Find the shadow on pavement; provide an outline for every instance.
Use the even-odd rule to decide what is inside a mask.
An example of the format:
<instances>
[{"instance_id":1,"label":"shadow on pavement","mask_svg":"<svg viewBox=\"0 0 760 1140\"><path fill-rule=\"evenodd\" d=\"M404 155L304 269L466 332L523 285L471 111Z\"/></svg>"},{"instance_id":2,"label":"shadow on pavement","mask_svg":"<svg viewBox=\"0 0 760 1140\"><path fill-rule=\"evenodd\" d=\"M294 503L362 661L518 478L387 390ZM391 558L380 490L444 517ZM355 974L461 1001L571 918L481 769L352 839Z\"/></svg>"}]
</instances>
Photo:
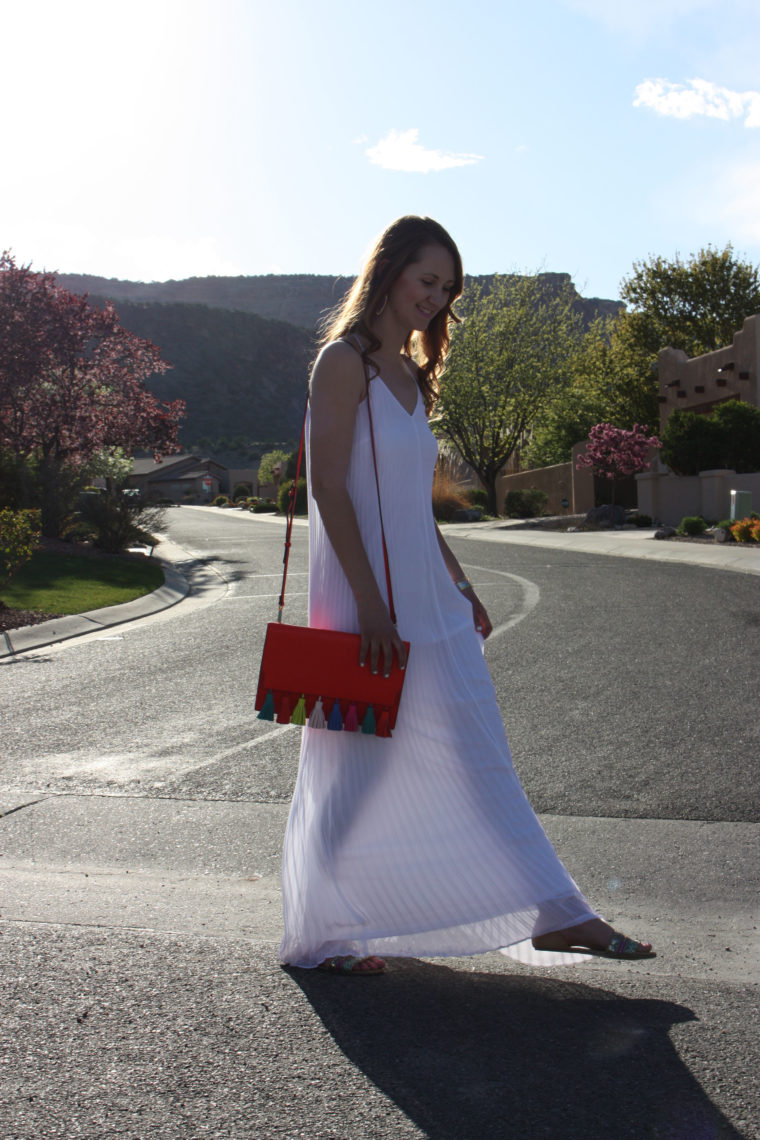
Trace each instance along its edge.
<instances>
[{"instance_id":1,"label":"shadow on pavement","mask_svg":"<svg viewBox=\"0 0 760 1140\"><path fill-rule=\"evenodd\" d=\"M678 1056L668 1036L671 1025L695 1019L691 1010L678 1004L656 1000L623 999L601 988L549 978L461 972L446 966L396 959L384 977L343 979L307 970L288 970L344 1054L432 1140L482 1140L544 1136L583 1140L593 1137L654 1137L666 1140L715 1140L742 1136L714 1106Z\"/></svg>"}]
</instances>

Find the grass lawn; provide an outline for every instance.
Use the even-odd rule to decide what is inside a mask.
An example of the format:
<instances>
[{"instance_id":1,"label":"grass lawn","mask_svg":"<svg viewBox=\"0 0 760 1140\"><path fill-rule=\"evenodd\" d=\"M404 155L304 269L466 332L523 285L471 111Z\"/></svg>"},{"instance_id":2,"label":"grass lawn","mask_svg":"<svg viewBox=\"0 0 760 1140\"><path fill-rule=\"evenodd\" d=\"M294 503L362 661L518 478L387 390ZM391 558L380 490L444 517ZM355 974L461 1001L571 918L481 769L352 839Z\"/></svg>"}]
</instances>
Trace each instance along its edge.
<instances>
[{"instance_id":1,"label":"grass lawn","mask_svg":"<svg viewBox=\"0 0 760 1140\"><path fill-rule=\"evenodd\" d=\"M2 597L8 607L51 614L76 614L129 601L149 593L163 585L164 577L159 563L147 560L97 557L84 555L64 555L38 551L22 568L3 592Z\"/></svg>"}]
</instances>

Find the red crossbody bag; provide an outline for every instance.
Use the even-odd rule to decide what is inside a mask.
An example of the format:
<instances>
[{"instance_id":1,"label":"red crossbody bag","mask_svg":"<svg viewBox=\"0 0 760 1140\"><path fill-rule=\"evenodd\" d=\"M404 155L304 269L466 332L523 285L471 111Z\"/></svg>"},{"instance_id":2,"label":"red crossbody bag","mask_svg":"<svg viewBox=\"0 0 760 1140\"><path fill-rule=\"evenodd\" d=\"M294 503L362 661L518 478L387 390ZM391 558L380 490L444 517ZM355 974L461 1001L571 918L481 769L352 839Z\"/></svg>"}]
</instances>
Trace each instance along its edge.
<instances>
[{"instance_id":1,"label":"red crossbody bag","mask_svg":"<svg viewBox=\"0 0 760 1140\"><path fill-rule=\"evenodd\" d=\"M304 452L306 417L305 412L299 448L296 473L290 492L287 515L283 574L277 622L268 623L255 703L259 718L336 731L355 732L389 738L396 722L405 676L395 657L388 677L372 673L368 665L359 666L360 634L283 624L282 617L298 481ZM384 530L370 396L369 366L362 356L365 371L366 395L382 540L389 609L392 622L396 623L388 555Z\"/></svg>"}]
</instances>

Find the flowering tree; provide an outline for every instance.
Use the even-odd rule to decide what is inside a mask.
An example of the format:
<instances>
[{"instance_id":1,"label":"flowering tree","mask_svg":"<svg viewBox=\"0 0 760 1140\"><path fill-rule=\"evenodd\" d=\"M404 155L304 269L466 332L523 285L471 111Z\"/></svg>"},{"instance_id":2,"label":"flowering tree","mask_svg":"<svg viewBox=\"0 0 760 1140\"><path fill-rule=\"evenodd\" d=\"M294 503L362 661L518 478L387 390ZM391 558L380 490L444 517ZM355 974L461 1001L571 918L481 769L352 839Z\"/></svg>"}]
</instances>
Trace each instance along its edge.
<instances>
[{"instance_id":1,"label":"flowering tree","mask_svg":"<svg viewBox=\"0 0 760 1140\"><path fill-rule=\"evenodd\" d=\"M162 403L144 385L148 377L171 366L161 359L158 347L122 328L115 309L109 301L102 311L89 306L86 296L75 295L57 286L53 274L32 272L29 267L18 266L7 252L0 257L0 447L10 452L35 475L42 512L43 534L57 534L78 476L97 453L118 447L130 452L139 447L150 449L155 455L178 450L177 429L185 402Z\"/></svg>"},{"instance_id":2,"label":"flowering tree","mask_svg":"<svg viewBox=\"0 0 760 1140\"><path fill-rule=\"evenodd\" d=\"M600 423L591 428L585 453L577 457L576 469L591 468L594 474L611 480L611 522L614 515L616 481L621 478L636 474L651 467L646 457L651 448L661 448L661 441L655 436L646 436L647 428L635 423L631 430L617 428L607 423Z\"/></svg>"}]
</instances>

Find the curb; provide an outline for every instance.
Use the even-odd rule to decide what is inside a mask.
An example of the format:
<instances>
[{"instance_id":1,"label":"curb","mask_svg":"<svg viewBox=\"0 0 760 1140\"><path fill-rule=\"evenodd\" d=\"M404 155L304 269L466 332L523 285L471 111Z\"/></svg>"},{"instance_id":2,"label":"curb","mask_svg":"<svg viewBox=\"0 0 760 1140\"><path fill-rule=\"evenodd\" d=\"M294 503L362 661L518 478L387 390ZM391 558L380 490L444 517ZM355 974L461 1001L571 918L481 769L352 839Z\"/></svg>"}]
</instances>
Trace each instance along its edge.
<instances>
[{"instance_id":1,"label":"curb","mask_svg":"<svg viewBox=\"0 0 760 1140\"><path fill-rule=\"evenodd\" d=\"M187 579L171 562L167 556L159 554L152 556L161 563L164 576L164 584L156 590L132 601L79 614L63 616L40 624L2 632L0 639L0 659L14 657L25 652L56 644L72 638L98 632L160 612L173 606L186 597L190 587Z\"/></svg>"}]
</instances>

